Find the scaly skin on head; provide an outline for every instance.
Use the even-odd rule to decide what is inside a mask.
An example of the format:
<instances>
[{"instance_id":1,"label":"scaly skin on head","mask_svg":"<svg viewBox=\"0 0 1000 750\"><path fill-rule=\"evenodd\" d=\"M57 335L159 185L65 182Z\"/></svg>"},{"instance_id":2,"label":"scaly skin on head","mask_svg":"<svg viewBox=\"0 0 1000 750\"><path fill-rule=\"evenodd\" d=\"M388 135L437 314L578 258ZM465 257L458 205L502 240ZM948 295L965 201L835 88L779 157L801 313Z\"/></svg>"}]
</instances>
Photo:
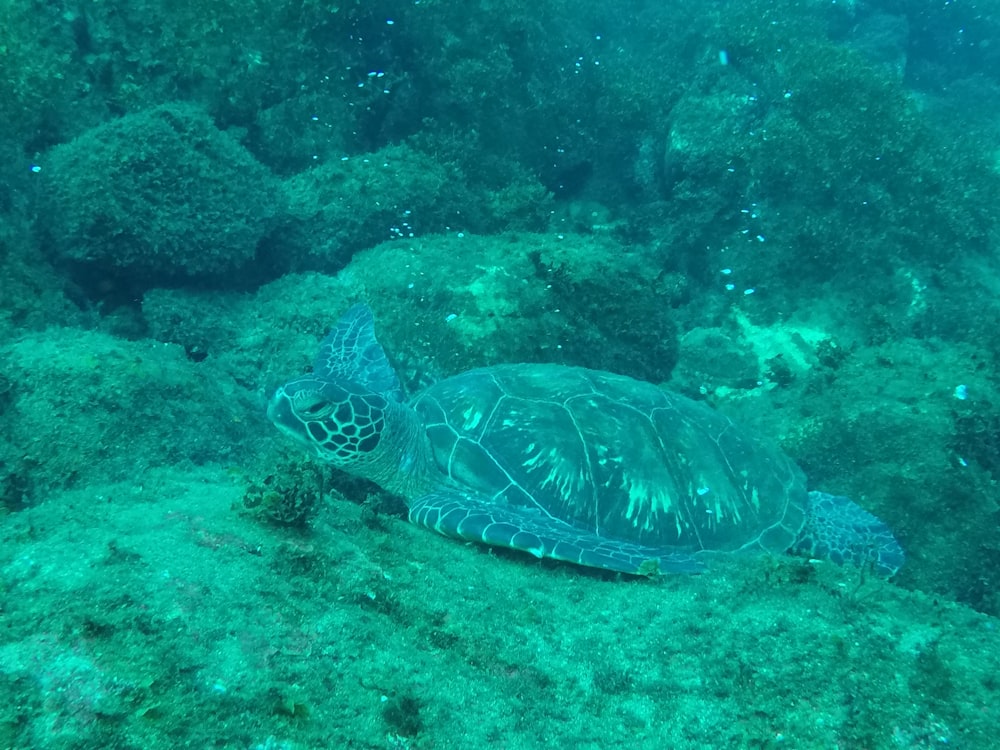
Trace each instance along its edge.
<instances>
[{"instance_id":1,"label":"scaly skin on head","mask_svg":"<svg viewBox=\"0 0 1000 750\"><path fill-rule=\"evenodd\" d=\"M371 480L388 491L410 499L424 493L440 484L429 480L430 447L418 415L406 405L351 384L347 386L312 376L305 376L280 387L269 402L268 416L282 432L312 451L322 460L352 475Z\"/></svg>"}]
</instances>

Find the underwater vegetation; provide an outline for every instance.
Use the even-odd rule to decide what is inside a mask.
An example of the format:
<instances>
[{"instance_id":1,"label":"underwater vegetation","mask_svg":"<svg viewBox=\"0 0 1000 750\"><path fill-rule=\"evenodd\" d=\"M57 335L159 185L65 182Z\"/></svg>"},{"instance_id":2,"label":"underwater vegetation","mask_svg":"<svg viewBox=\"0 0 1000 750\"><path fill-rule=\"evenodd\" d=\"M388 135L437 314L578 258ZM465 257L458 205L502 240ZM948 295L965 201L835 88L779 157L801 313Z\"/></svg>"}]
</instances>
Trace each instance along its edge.
<instances>
[{"instance_id":1,"label":"underwater vegetation","mask_svg":"<svg viewBox=\"0 0 1000 750\"><path fill-rule=\"evenodd\" d=\"M0 747L431 747L513 746L756 747L992 747L996 725L1000 584L1000 213L998 2L719 0L698 3L442 0L67 3L15 0L0 7L0 590ZM615 579L456 544L408 527L400 499L314 464L283 442L264 416L268 396L309 366L319 339L356 300L369 303L406 392L475 367L528 361L609 370L680 391L775 441L821 489L849 496L892 526L908 557L893 582L792 558L721 562L704 575L651 582Z\"/></svg>"}]
</instances>

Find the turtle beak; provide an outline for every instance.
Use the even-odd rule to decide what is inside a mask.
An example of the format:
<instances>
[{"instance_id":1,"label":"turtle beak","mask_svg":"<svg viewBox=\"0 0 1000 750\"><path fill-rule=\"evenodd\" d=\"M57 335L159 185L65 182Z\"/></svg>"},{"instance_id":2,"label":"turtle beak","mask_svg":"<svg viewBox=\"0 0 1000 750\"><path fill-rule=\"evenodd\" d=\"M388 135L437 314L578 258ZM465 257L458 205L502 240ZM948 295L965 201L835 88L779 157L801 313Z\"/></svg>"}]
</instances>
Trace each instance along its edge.
<instances>
[{"instance_id":1,"label":"turtle beak","mask_svg":"<svg viewBox=\"0 0 1000 750\"><path fill-rule=\"evenodd\" d=\"M268 418L272 421L278 421L276 419L282 404L285 403L285 410L287 410L287 398L285 397L283 387L279 387L269 400L267 411Z\"/></svg>"},{"instance_id":2,"label":"turtle beak","mask_svg":"<svg viewBox=\"0 0 1000 750\"><path fill-rule=\"evenodd\" d=\"M267 410L267 416L281 432L300 441L303 439L301 433L301 422L296 418L291 406L291 401L285 392L284 387L280 387L271 398Z\"/></svg>"}]
</instances>

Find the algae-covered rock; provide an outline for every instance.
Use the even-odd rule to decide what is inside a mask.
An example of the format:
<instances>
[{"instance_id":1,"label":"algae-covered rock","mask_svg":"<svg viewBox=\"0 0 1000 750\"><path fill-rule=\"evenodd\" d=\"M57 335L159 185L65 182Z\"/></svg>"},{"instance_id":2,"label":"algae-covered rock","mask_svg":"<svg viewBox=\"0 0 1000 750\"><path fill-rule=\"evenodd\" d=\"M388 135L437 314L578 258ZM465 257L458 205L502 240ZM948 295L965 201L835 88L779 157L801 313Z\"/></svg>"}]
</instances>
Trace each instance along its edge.
<instances>
[{"instance_id":1,"label":"algae-covered rock","mask_svg":"<svg viewBox=\"0 0 1000 750\"><path fill-rule=\"evenodd\" d=\"M54 260L115 277L123 276L147 286L154 275L191 278L220 276L244 267L254 259L258 245L283 203L280 183L230 135L219 130L208 116L192 105L170 104L131 114L88 131L68 143L53 147L42 160L39 225Z\"/></svg>"},{"instance_id":2,"label":"algae-covered rock","mask_svg":"<svg viewBox=\"0 0 1000 750\"><path fill-rule=\"evenodd\" d=\"M474 366L504 362L551 362L608 370L655 382L665 381L676 359L676 334L671 305L672 286L642 259L608 238L578 235L509 234L494 236L438 236L402 243L386 243L357 255L348 270L351 279L373 305L387 349L434 362L440 372L457 373Z\"/></svg>"},{"instance_id":3,"label":"algae-covered rock","mask_svg":"<svg viewBox=\"0 0 1000 750\"><path fill-rule=\"evenodd\" d=\"M363 299L372 306L379 324L379 337L409 386L419 385L421 376L441 377L479 366L507 362L559 363L608 370L655 382L665 381L677 357L673 280L606 237L512 233L490 237L445 235L387 242L360 253L336 276L315 273L289 274L260 288L252 297L193 290L152 290L143 299L143 321L153 337L182 346L191 356L211 358L239 378L262 389L273 388L307 368L318 342L352 303Z\"/></svg>"},{"instance_id":4,"label":"algae-covered rock","mask_svg":"<svg viewBox=\"0 0 1000 750\"><path fill-rule=\"evenodd\" d=\"M39 330L53 324L70 325L81 324L87 315L78 306L73 304L65 293L65 281L50 265L40 261L32 233L30 221L22 215L0 212L0 341L11 340L27 330Z\"/></svg>"},{"instance_id":5,"label":"algae-covered rock","mask_svg":"<svg viewBox=\"0 0 1000 750\"><path fill-rule=\"evenodd\" d=\"M748 343L720 328L699 328L688 330L680 339L678 367L674 373L674 386L687 393L710 392L720 388L735 389L750 389L757 386L761 376L758 360Z\"/></svg>"},{"instance_id":6,"label":"algae-covered rock","mask_svg":"<svg viewBox=\"0 0 1000 750\"><path fill-rule=\"evenodd\" d=\"M995 488L998 465L992 457L1000 442L995 433L1000 420L993 405L1000 400L989 376L976 371L973 347L941 347L938 343L912 338L854 350L825 373L817 370L797 403L798 415L785 415L786 424L773 429L815 484L854 497L893 526L910 558L900 577L909 586L944 592L981 610L996 611L998 574L986 561L997 554L996 523L1000 507Z\"/></svg>"},{"instance_id":7,"label":"algae-covered rock","mask_svg":"<svg viewBox=\"0 0 1000 750\"><path fill-rule=\"evenodd\" d=\"M71 329L50 329L42 334L30 335L0 350L7 385L0 414L0 425L6 440L0 460L0 486L4 487L5 502L29 505L45 500L49 489L139 477L150 467L168 465L178 469L201 464L237 462L256 441L246 424L260 411L252 396L209 363L192 363L180 347L155 341L128 342L102 334Z\"/></svg>"},{"instance_id":8,"label":"algae-covered rock","mask_svg":"<svg viewBox=\"0 0 1000 750\"><path fill-rule=\"evenodd\" d=\"M352 122L349 105L340 98L325 92L305 91L258 112L251 132L250 145L257 157L277 174L290 175L332 160L338 160L350 150L348 136Z\"/></svg>"},{"instance_id":9,"label":"algae-covered rock","mask_svg":"<svg viewBox=\"0 0 1000 750\"><path fill-rule=\"evenodd\" d=\"M745 148L745 133L751 131L758 116L753 99L746 94L747 83L735 77L719 91L708 94L695 91L686 93L670 112L669 127L663 159L663 187L676 201L713 201L713 210L721 210L731 198L732 186L726 179L731 173L731 167L740 157Z\"/></svg>"},{"instance_id":10,"label":"algae-covered rock","mask_svg":"<svg viewBox=\"0 0 1000 750\"><path fill-rule=\"evenodd\" d=\"M298 270L335 271L347 264L354 253L391 239L407 239L445 231L482 231L497 227L499 216L509 216L514 229L540 228L543 220L539 207L547 206L548 196L539 185L527 182L510 185L499 193L467 187L468 180L457 166L443 163L407 145L395 145L375 152L327 162L290 179L287 184L291 203L291 219L273 251L283 266Z\"/></svg>"},{"instance_id":11,"label":"algae-covered rock","mask_svg":"<svg viewBox=\"0 0 1000 750\"><path fill-rule=\"evenodd\" d=\"M354 252L392 238L408 237L430 231L441 231L451 222L461 222L453 196L460 191L454 175L431 159L405 146L386 148L381 152L328 162L289 179L288 184L293 219L282 239L282 254L293 269L335 270L346 264Z\"/></svg>"}]
</instances>

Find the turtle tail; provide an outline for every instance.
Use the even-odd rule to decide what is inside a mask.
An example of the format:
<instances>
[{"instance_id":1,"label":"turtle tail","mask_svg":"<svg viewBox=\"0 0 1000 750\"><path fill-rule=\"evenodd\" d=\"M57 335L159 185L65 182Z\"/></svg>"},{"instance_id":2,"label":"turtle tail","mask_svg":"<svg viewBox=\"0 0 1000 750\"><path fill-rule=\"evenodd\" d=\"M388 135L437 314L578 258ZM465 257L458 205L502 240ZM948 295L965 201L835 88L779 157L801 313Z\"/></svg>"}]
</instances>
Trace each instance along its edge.
<instances>
[{"instance_id":1,"label":"turtle tail","mask_svg":"<svg viewBox=\"0 0 1000 750\"><path fill-rule=\"evenodd\" d=\"M809 493L807 521L790 551L796 554L830 560L841 565L848 564L863 568L871 565L877 573L888 577L894 575L905 561L904 552L887 525L846 497L813 491Z\"/></svg>"}]
</instances>

